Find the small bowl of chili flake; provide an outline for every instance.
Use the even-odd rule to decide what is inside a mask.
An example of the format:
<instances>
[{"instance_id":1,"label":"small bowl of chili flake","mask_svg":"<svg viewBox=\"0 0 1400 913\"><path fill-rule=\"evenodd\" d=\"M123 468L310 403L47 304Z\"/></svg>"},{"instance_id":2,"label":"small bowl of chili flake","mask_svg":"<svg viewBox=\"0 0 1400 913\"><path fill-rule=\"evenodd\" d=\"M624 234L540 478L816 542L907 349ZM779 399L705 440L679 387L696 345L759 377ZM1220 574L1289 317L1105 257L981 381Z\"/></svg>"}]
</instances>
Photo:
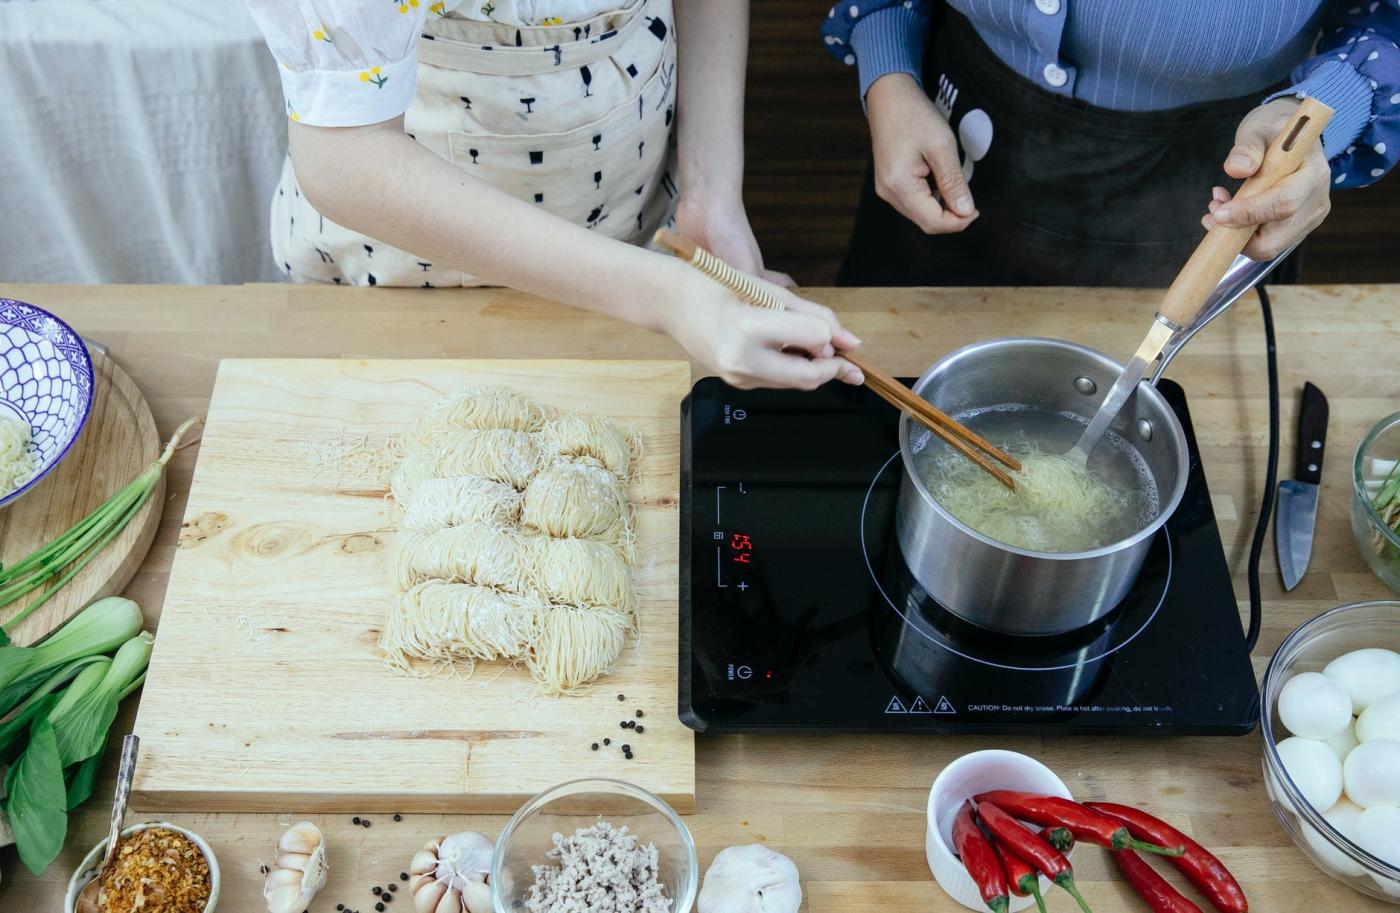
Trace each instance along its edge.
<instances>
[{"instance_id":1,"label":"small bowl of chili flake","mask_svg":"<svg viewBox=\"0 0 1400 913\"><path fill-rule=\"evenodd\" d=\"M165 822L150 822L130 826L122 831L117 853L111 866L102 875L102 902L106 913L213 913L219 893L220 875L215 855L203 838L184 828ZM104 839L89 852L70 880L65 900L64 913L73 913L79 892L97 875L108 842Z\"/></svg>"}]
</instances>

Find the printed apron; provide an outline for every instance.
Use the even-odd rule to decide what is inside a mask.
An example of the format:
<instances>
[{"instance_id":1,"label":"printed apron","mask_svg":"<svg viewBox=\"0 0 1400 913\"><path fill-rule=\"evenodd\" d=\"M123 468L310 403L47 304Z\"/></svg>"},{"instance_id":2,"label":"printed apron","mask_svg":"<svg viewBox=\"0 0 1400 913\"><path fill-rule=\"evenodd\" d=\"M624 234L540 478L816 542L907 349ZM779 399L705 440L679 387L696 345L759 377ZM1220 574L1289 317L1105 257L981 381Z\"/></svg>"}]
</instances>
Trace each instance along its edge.
<instances>
[{"instance_id":1,"label":"printed apron","mask_svg":"<svg viewBox=\"0 0 1400 913\"><path fill-rule=\"evenodd\" d=\"M980 215L967 229L957 234L927 235L875 195L872 174L867 172L848 254L837 280L842 285L967 285L1168 286L1204 234L1200 221L1214 185L1234 186L1221 169L1240 121L1267 93L1150 112L1115 112L1042 90L1005 65L982 41L967 19L945 6L924 62L925 88L957 134L964 171ZM1286 262L1273 272L1271 281L1283 281L1297 266Z\"/></svg>"},{"instance_id":2,"label":"printed apron","mask_svg":"<svg viewBox=\"0 0 1400 913\"><path fill-rule=\"evenodd\" d=\"M670 0L624 0L624 7L580 23L520 28L453 17L429 19L418 45L418 80L415 98L405 117L405 130L414 140L475 177L564 219L630 243L642 243L673 216L676 193L672 137L676 48ZM272 247L278 263L293 281L431 287L483 284L470 275L429 262L338 225L318 214L300 193L289 157L271 207Z\"/></svg>"}]
</instances>

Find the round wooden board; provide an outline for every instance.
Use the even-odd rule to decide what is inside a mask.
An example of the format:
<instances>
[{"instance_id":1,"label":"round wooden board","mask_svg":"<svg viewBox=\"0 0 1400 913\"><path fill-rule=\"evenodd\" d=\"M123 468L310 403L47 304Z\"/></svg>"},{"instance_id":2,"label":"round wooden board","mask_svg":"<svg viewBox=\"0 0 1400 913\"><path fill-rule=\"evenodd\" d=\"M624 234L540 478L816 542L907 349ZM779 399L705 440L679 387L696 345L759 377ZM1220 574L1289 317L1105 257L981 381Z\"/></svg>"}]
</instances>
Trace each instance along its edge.
<instances>
[{"instance_id":1,"label":"round wooden board","mask_svg":"<svg viewBox=\"0 0 1400 913\"><path fill-rule=\"evenodd\" d=\"M93 350L95 400L91 414L73 449L43 480L20 499L0 510L0 560L8 567L54 539L141 472L159 455L161 442L150 407L133 381L112 359ZM163 476L141 511L117 537L51 599L9 634L14 642L24 646L42 638L95 599L123 591L150 548L161 517L166 483ZM21 607L18 603L0 609L0 624L15 616Z\"/></svg>"}]
</instances>

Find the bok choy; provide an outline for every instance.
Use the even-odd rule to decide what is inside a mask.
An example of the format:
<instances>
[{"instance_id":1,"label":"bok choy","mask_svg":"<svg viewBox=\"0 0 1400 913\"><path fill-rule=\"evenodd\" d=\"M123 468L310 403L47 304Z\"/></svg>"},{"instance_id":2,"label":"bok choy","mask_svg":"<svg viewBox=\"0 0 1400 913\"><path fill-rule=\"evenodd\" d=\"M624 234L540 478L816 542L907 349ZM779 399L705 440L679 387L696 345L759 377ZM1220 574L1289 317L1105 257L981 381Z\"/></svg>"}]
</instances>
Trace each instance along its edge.
<instances>
[{"instance_id":1,"label":"bok choy","mask_svg":"<svg viewBox=\"0 0 1400 913\"><path fill-rule=\"evenodd\" d=\"M12 828L21 859L36 875L42 872L62 848L67 831L67 813L89 797L119 702L141 685L152 650L153 636L141 630L142 614L134 602L117 596L95 602L35 647L0 646L0 770L3 774L0 808Z\"/></svg>"}]
</instances>

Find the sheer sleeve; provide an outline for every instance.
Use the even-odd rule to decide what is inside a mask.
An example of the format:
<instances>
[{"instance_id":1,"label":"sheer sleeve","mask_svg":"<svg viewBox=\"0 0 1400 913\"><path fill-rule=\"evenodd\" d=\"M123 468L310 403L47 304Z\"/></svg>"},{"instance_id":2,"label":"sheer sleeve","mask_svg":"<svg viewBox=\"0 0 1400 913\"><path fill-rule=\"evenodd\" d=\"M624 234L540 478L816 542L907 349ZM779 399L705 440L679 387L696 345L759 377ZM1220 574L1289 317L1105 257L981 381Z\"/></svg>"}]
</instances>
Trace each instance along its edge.
<instances>
[{"instance_id":1,"label":"sheer sleeve","mask_svg":"<svg viewBox=\"0 0 1400 913\"><path fill-rule=\"evenodd\" d=\"M389 120L405 112L413 99L416 82L415 47L430 0L247 0L248 6L280 67L288 115L293 120L311 125L337 127L366 125ZM437 3L432 8L439 11L444 4Z\"/></svg>"}]
</instances>

